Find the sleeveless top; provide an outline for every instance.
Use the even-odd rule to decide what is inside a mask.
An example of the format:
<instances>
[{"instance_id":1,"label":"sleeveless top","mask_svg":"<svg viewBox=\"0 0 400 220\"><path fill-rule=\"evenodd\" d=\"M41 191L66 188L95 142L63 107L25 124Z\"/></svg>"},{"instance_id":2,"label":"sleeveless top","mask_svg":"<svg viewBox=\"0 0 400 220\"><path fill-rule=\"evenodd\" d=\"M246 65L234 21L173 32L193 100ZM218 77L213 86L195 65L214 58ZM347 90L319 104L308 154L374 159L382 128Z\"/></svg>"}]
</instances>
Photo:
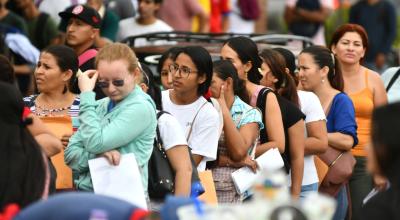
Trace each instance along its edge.
<instances>
[{"instance_id":1,"label":"sleeveless top","mask_svg":"<svg viewBox=\"0 0 400 220\"><path fill-rule=\"evenodd\" d=\"M373 96L373 92L369 89L368 84L368 69L365 72L365 88L358 92L348 95L351 99L354 105L355 111L356 122L358 127L357 130L358 139L359 141L357 145L351 150L354 156L360 156L364 157L367 155L365 149L365 148L368 143L370 139L370 131L371 127L370 126L373 108L374 108Z\"/></svg>"}]
</instances>

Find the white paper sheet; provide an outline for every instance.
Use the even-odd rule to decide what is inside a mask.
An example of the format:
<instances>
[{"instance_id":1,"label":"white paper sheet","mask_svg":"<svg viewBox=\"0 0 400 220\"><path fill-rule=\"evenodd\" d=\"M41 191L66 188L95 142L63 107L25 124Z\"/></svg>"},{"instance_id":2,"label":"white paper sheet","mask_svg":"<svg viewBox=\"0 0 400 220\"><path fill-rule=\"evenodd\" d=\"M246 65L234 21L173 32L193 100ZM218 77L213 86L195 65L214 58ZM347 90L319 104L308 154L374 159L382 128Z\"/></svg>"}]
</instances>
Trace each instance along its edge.
<instances>
[{"instance_id":1,"label":"white paper sheet","mask_svg":"<svg viewBox=\"0 0 400 220\"><path fill-rule=\"evenodd\" d=\"M272 148L257 158L256 157L256 161L260 169L255 173L248 167L243 167L237 170L231 174L234 183L237 191L240 194L242 194L252 186L257 178L261 175L263 169L272 170L281 169L284 165L283 160L277 148Z\"/></svg>"},{"instance_id":2,"label":"white paper sheet","mask_svg":"<svg viewBox=\"0 0 400 220\"><path fill-rule=\"evenodd\" d=\"M147 209L147 205L143 188L141 176L134 154L131 153L127 154L121 155L121 160L118 166L111 165L106 159L102 157L90 160L89 161L89 165L94 191L97 194L105 195L127 201L143 209Z\"/></svg>"}]
</instances>

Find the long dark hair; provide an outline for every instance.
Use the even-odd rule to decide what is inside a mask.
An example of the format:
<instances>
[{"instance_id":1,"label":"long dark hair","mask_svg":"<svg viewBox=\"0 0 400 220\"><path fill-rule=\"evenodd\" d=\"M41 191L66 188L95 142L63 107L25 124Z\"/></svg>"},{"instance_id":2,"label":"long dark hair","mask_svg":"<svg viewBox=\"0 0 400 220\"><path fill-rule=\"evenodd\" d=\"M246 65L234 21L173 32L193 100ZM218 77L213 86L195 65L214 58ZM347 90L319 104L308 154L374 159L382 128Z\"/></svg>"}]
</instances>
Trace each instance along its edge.
<instances>
[{"instance_id":1,"label":"long dark hair","mask_svg":"<svg viewBox=\"0 0 400 220\"><path fill-rule=\"evenodd\" d=\"M322 46L310 46L310 47L303 49L300 54L305 53L310 54L313 58L316 64L321 68L327 66L329 69L328 75L328 79L332 87L342 92L343 92L344 87L344 83L340 66L340 64L337 59L335 55L327 48Z\"/></svg>"},{"instance_id":2,"label":"long dark hair","mask_svg":"<svg viewBox=\"0 0 400 220\"><path fill-rule=\"evenodd\" d=\"M175 60L175 59L177 55L181 51L182 47L172 47L163 53L160 58L157 65L157 72L160 74L165 61L168 59Z\"/></svg>"},{"instance_id":3,"label":"long dark hair","mask_svg":"<svg viewBox=\"0 0 400 220\"><path fill-rule=\"evenodd\" d=\"M142 71L143 77L142 82L145 83L148 88L147 94L152 98L156 105L156 109L161 110L162 110L162 103L161 90L159 85L155 82L153 73L149 67L145 64L141 62L140 61L140 66Z\"/></svg>"},{"instance_id":4,"label":"long dark hair","mask_svg":"<svg viewBox=\"0 0 400 220\"><path fill-rule=\"evenodd\" d=\"M273 48L273 50L278 52L282 55L285 60L286 66L289 70L289 74L291 75L295 82L296 86L297 86L299 82L298 77L296 74L296 68L297 70L296 62L296 58L294 54L289 50L284 48Z\"/></svg>"},{"instance_id":5,"label":"long dark hair","mask_svg":"<svg viewBox=\"0 0 400 220\"><path fill-rule=\"evenodd\" d=\"M189 56L196 67L198 72L197 71L198 76L206 76L206 80L201 85L200 83L197 90L197 94L200 96L205 94L208 90L211 83L212 77L212 61L211 57L209 53L204 47L198 46L189 46L182 48L177 54L175 60L181 53L185 54Z\"/></svg>"},{"instance_id":6,"label":"long dark hair","mask_svg":"<svg viewBox=\"0 0 400 220\"><path fill-rule=\"evenodd\" d=\"M14 86L0 81L0 112L0 203L0 211L5 205L16 202L19 206L24 207L38 200L42 197L44 191L46 175L46 171L43 154L40 147L25 126L30 121L22 119L24 105L22 96Z\"/></svg>"},{"instance_id":7,"label":"long dark hair","mask_svg":"<svg viewBox=\"0 0 400 220\"><path fill-rule=\"evenodd\" d=\"M42 53L48 53L52 55L55 59L57 64L61 71L65 71L70 70L72 71L72 75L70 79L68 84L68 88L71 92L78 93L78 88L75 88L74 85L76 78L76 74L78 70L79 66L79 63L78 58L74 50L71 48L64 45L51 45L42 50Z\"/></svg>"},{"instance_id":8,"label":"long dark hair","mask_svg":"<svg viewBox=\"0 0 400 220\"><path fill-rule=\"evenodd\" d=\"M286 71L286 65L284 57L278 52L271 49L265 49L259 54L265 64L269 67L271 72L278 81L274 83L275 86L278 93L279 94L299 107L299 100L297 92L297 88L294 80Z\"/></svg>"},{"instance_id":9,"label":"long dark hair","mask_svg":"<svg viewBox=\"0 0 400 220\"><path fill-rule=\"evenodd\" d=\"M249 98L246 92L245 83L245 81L239 78L236 68L233 66L232 62L225 60L219 60L213 62L213 72L221 79L225 81L226 79L230 77L231 79L232 77L234 94L240 97L243 101L247 103L249 102Z\"/></svg>"},{"instance_id":10,"label":"long dark hair","mask_svg":"<svg viewBox=\"0 0 400 220\"><path fill-rule=\"evenodd\" d=\"M224 45L228 45L231 48L237 53L239 58L243 64L247 64L246 63L251 61L252 67L249 71L247 77L250 82L257 84L259 84L259 82L262 77L262 75L258 72L258 68L260 67L262 62L259 56L259 52L256 43L249 38L241 36L237 37L235 37L231 38L224 43Z\"/></svg>"}]
</instances>

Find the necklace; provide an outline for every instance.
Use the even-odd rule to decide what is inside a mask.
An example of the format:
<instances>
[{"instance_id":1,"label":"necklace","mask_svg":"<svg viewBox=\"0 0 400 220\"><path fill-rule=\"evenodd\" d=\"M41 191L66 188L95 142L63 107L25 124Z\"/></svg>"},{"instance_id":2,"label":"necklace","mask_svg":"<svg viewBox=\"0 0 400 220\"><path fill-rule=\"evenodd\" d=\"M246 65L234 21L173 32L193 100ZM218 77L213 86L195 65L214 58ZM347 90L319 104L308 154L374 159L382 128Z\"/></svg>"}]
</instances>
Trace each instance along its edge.
<instances>
[{"instance_id":1,"label":"necklace","mask_svg":"<svg viewBox=\"0 0 400 220\"><path fill-rule=\"evenodd\" d=\"M45 116L54 115L56 113L62 112L66 110L69 110L70 108L70 106L61 108L57 108L51 109L45 108L41 106L40 106L35 103L35 107L37 110L35 112L36 115L39 116ZM39 110L41 111L38 111Z\"/></svg>"}]
</instances>

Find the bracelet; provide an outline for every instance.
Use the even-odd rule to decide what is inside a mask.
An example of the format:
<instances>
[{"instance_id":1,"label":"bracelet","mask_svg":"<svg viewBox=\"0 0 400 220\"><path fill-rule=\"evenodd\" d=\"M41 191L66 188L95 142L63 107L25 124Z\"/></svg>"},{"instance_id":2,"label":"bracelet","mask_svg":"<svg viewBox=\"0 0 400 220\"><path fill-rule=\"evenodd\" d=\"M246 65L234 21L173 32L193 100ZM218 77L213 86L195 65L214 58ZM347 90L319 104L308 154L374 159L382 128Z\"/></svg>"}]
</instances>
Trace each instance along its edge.
<instances>
[{"instance_id":1,"label":"bracelet","mask_svg":"<svg viewBox=\"0 0 400 220\"><path fill-rule=\"evenodd\" d=\"M333 166L342 156L344 153L343 151L340 155L339 153L339 156L333 161L328 165L329 168Z\"/></svg>"}]
</instances>

